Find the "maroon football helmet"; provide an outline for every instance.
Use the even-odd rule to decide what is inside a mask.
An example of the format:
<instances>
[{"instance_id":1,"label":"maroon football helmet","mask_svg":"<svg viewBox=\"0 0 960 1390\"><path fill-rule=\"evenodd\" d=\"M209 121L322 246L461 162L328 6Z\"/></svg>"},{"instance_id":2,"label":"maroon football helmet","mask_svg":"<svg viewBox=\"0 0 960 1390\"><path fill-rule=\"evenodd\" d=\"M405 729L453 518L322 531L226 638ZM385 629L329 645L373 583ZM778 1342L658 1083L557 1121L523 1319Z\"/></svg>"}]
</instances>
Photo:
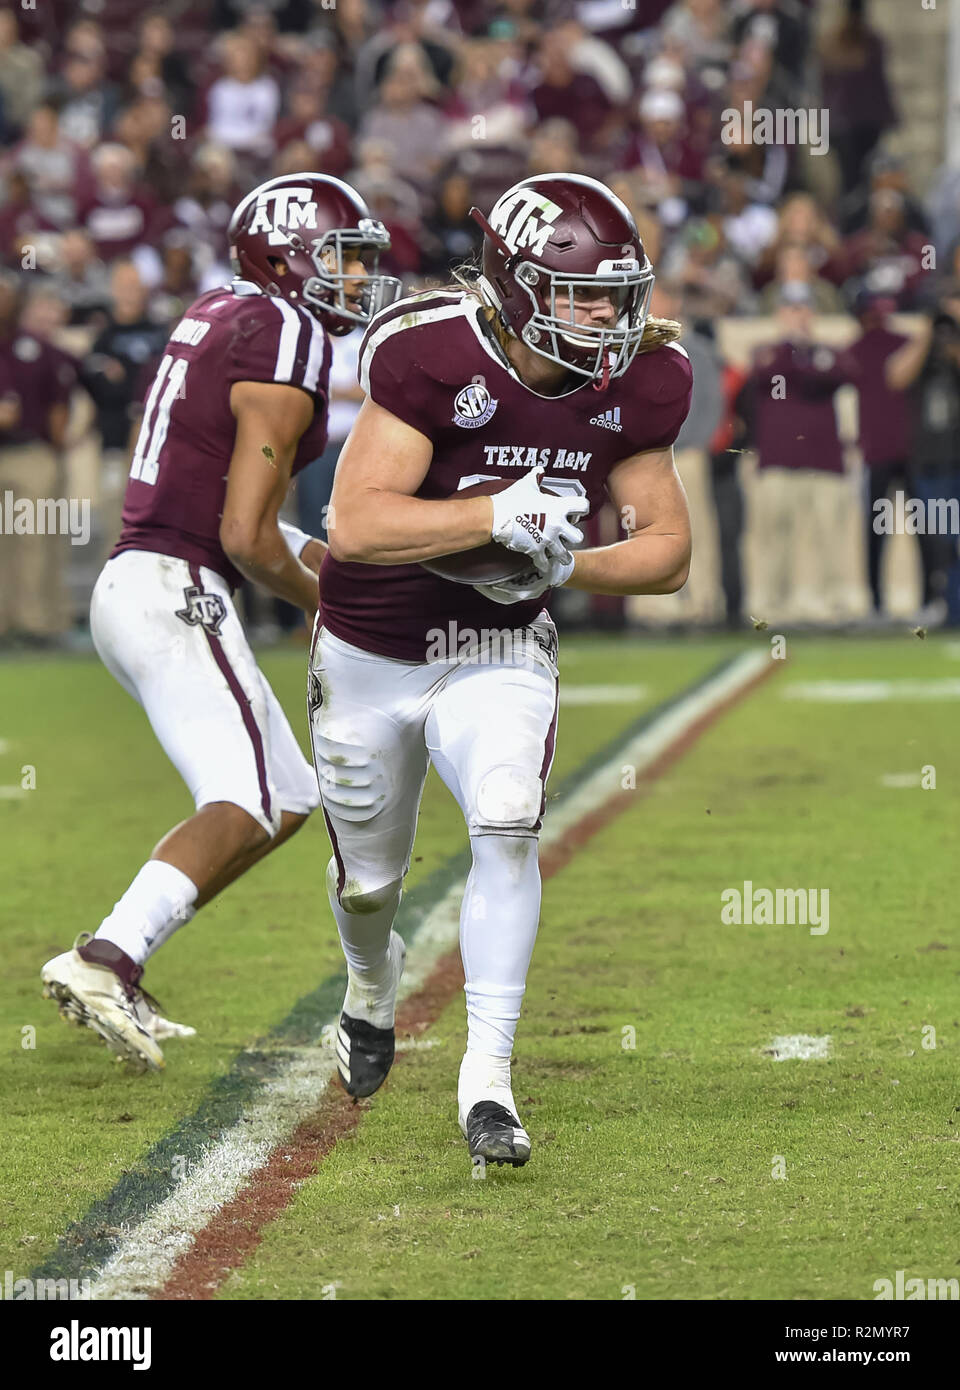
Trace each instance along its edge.
<instances>
[{"instance_id":1,"label":"maroon football helmet","mask_svg":"<svg viewBox=\"0 0 960 1390\"><path fill-rule=\"evenodd\" d=\"M228 230L233 267L236 275L259 286L261 290L312 310L331 333L340 336L369 323L374 314L398 297L400 280L378 273L379 254L391 245L385 225L372 218L362 198L342 180L320 173L302 173L272 178L249 193L234 210ZM357 281L345 273L345 260L361 261L367 271L358 296L346 292Z\"/></svg>"},{"instance_id":2,"label":"maroon football helmet","mask_svg":"<svg viewBox=\"0 0 960 1390\"><path fill-rule=\"evenodd\" d=\"M486 219L475 207L470 213L485 232L480 289L508 331L539 354L591 380L598 389L626 371L640 346L655 278L633 218L625 204L600 181L575 174L546 174L524 179L502 194ZM598 292L606 289L618 313L614 325L576 324L575 310Z\"/></svg>"}]
</instances>

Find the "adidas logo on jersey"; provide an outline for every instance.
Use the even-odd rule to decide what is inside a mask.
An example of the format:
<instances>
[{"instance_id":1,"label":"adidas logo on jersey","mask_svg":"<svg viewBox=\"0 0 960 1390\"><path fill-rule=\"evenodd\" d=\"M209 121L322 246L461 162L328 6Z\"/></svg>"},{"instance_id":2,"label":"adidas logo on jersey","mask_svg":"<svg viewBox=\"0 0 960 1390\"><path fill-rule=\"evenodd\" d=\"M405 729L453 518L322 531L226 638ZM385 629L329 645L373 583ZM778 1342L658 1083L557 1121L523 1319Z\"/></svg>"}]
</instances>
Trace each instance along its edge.
<instances>
[{"instance_id":1,"label":"adidas logo on jersey","mask_svg":"<svg viewBox=\"0 0 960 1390\"><path fill-rule=\"evenodd\" d=\"M589 424L596 425L617 432L622 432L622 426L620 422L620 407L617 406L591 418Z\"/></svg>"}]
</instances>

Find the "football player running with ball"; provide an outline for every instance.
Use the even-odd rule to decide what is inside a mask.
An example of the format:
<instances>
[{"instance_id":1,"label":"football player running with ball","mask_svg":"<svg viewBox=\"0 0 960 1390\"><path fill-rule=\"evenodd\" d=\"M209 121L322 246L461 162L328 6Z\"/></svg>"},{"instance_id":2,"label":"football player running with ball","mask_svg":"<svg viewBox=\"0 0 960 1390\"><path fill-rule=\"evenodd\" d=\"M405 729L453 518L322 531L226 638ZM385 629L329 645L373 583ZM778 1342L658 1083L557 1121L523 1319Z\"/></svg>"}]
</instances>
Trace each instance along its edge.
<instances>
[{"instance_id":1,"label":"football player running with ball","mask_svg":"<svg viewBox=\"0 0 960 1390\"><path fill-rule=\"evenodd\" d=\"M392 928L410 860L425 774L430 760L462 809L473 859L461 912L460 943L466 980L467 1044L459 1075L459 1121L474 1160L523 1165L531 1151L511 1090L511 1054L539 919L538 839L557 726L557 638L545 602L558 585L615 595L675 592L686 580L690 551L689 520L671 449L690 404L691 370L673 322L647 319L654 277L631 214L603 183L562 173L528 178L503 194L485 220L481 274L450 289L413 296L382 311L366 331L359 377L367 395L337 467L309 682L313 750L332 849L327 886L349 970L337 1044L340 1076L349 1094L367 1097L383 1083L394 1057L394 1008L405 948ZM609 498L624 518L627 539L604 548L572 550L583 538L577 524ZM470 552L489 558L493 541L506 563L494 582L478 583Z\"/></svg>"},{"instance_id":2,"label":"football player running with ball","mask_svg":"<svg viewBox=\"0 0 960 1390\"><path fill-rule=\"evenodd\" d=\"M326 175L306 173L273 179L251 192L234 211L228 232L237 280L201 295L173 331L146 400L125 497L122 534L92 593L91 630L98 653L113 676L142 705L155 734L194 797L197 813L165 835L96 932L42 967L43 993L59 1001L61 1014L96 1031L116 1054L142 1068L164 1066L159 1039L194 1031L166 1021L140 986L145 960L216 894L295 833L318 803L317 780L248 644L231 596L245 577L315 616L323 544L277 520L292 475L321 453L325 444L331 339L368 323L377 310L396 296L400 282L376 273L377 257L390 243L385 230L350 186Z\"/></svg>"}]
</instances>

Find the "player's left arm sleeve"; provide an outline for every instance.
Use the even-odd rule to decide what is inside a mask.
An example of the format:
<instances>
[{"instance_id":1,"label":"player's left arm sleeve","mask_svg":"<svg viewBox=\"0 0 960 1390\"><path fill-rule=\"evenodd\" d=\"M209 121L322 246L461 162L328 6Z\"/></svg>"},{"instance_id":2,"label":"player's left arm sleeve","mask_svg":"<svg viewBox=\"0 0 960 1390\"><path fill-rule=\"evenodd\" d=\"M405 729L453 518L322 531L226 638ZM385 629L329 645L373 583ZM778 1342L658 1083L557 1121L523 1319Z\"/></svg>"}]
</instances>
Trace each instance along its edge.
<instances>
[{"instance_id":1,"label":"player's left arm sleeve","mask_svg":"<svg viewBox=\"0 0 960 1390\"><path fill-rule=\"evenodd\" d=\"M608 477L608 493L618 512L628 539L608 546L574 552L574 571L566 585L595 593L624 595L675 593L687 580L691 550L690 522L685 493L675 466L672 447L635 454L617 464Z\"/></svg>"},{"instance_id":2,"label":"player's left arm sleeve","mask_svg":"<svg viewBox=\"0 0 960 1390\"><path fill-rule=\"evenodd\" d=\"M693 384L692 366L686 351L677 344L669 344L657 351L655 368L652 355L650 364L652 384L635 415L636 424L632 436L628 441L635 453L667 449L675 443L690 409ZM637 359L637 365L643 364L643 357Z\"/></svg>"}]
</instances>

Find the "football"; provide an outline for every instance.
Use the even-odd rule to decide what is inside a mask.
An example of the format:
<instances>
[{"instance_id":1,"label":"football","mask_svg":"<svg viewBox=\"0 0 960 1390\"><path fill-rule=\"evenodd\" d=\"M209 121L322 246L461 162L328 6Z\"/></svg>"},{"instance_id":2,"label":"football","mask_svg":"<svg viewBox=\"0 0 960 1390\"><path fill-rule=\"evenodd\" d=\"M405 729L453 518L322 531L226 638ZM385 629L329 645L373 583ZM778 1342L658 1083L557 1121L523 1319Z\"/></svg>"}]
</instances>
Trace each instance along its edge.
<instances>
[{"instance_id":1,"label":"football","mask_svg":"<svg viewBox=\"0 0 960 1390\"><path fill-rule=\"evenodd\" d=\"M515 577L532 569L533 564L530 558L491 540L485 545L420 562L423 568L447 580L467 585L488 584ZM501 492L511 485L512 480L503 478L483 481L459 490L453 496L465 498L490 495Z\"/></svg>"}]
</instances>

